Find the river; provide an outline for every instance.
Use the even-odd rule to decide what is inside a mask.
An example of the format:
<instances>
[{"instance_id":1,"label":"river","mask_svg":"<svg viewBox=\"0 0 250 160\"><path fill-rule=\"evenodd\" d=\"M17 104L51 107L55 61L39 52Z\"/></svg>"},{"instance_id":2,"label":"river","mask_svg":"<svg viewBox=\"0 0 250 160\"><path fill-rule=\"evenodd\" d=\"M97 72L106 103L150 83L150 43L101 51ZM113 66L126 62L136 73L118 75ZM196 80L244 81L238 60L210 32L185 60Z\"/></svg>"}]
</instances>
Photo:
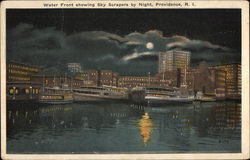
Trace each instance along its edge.
<instances>
[{"instance_id":1,"label":"river","mask_svg":"<svg viewBox=\"0 0 250 160\"><path fill-rule=\"evenodd\" d=\"M7 153L76 153L176 153L220 153L227 152L236 153L241 152L241 104L233 101L225 102L213 102L178 105L154 106L146 106L124 103L78 103L59 105L38 106L35 104L20 104L16 105L8 104L7 109Z\"/></svg>"}]
</instances>

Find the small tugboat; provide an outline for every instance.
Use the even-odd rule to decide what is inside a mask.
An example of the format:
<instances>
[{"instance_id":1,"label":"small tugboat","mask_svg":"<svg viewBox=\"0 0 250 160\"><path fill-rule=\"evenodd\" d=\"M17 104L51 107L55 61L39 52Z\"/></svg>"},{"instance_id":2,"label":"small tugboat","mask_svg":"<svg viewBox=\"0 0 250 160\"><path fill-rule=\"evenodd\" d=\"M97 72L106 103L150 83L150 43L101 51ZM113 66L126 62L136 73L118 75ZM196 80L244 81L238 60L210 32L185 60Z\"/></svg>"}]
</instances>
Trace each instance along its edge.
<instances>
[{"instance_id":1,"label":"small tugboat","mask_svg":"<svg viewBox=\"0 0 250 160\"><path fill-rule=\"evenodd\" d=\"M71 89L66 88L62 88L58 87L54 86L56 87L44 87L42 92L39 97L39 103L46 104L51 104L55 105L58 104L62 104L73 103L73 95Z\"/></svg>"}]
</instances>

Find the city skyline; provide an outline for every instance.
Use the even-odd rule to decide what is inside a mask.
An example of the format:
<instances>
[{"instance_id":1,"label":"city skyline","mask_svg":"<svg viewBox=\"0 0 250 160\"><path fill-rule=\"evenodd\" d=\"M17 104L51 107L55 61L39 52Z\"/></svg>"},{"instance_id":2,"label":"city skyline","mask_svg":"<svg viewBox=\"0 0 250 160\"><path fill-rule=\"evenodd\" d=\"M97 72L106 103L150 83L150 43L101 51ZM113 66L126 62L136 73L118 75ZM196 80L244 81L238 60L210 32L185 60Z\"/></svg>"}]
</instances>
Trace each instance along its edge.
<instances>
[{"instance_id":1,"label":"city skyline","mask_svg":"<svg viewBox=\"0 0 250 160\"><path fill-rule=\"evenodd\" d=\"M27 1L3 2L1 8L2 28L2 68L1 72L2 76L1 110L3 135L1 139L3 159L20 158L24 155L29 159L37 157L46 158L48 153L50 157L77 158L116 159L130 157L134 159L162 159L175 158L179 155L185 159L196 158L208 154L207 158L215 158L220 155L226 158L248 158L248 146L244 143L249 137L244 133L248 128L247 123L249 103L246 99L248 92L248 62L249 20L249 7L247 2L236 2L170 1L77 1L42 1L35 3Z\"/></svg>"},{"instance_id":2,"label":"city skyline","mask_svg":"<svg viewBox=\"0 0 250 160\"><path fill-rule=\"evenodd\" d=\"M240 10L231 9L187 10L177 10L173 9L157 10L112 10L108 9L102 10L95 10L54 9L50 10L7 10L7 59L30 64L36 64L45 68L45 72L56 73L66 71L66 63L81 63L83 69L109 69L124 75L146 75L149 71L153 74L157 73L158 53L171 50L179 50L191 52L191 65L196 65L204 60L210 64L216 64L236 62L240 62L241 54L240 43L241 45L240 26Z\"/></svg>"}]
</instances>

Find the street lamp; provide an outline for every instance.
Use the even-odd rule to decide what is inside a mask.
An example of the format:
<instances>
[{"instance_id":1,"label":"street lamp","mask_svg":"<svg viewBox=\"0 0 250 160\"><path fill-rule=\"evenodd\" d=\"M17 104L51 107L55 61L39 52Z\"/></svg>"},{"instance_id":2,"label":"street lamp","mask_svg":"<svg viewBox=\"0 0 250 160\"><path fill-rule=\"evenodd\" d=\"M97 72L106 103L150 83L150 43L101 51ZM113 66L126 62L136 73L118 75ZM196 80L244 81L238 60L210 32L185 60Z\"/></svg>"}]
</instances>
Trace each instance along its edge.
<instances>
[{"instance_id":1,"label":"street lamp","mask_svg":"<svg viewBox=\"0 0 250 160\"><path fill-rule=\"evenodd\" d=\"M13 90L13 99L15 100L16 87L14 85Z\"/></svg>"},{"instance_id":2,"label":"street lamp","mask_svg":"<svg viewBox=\"0 0 250 160\"><path fill-rule=\"evenodd\" d=\"M32 99L32 86L30 86L30 99Z\"/></svg>"},{"instance_id":3,"label":"street lamp","mask_svg":"<svg viewBox=\"0 0 250 160\"><path fill-rule=\"evenodd\" d=\"M149 88L150 86L150 72L148 72L149 80L148 85L149 83Z\"/></svg>"}]
</instances>

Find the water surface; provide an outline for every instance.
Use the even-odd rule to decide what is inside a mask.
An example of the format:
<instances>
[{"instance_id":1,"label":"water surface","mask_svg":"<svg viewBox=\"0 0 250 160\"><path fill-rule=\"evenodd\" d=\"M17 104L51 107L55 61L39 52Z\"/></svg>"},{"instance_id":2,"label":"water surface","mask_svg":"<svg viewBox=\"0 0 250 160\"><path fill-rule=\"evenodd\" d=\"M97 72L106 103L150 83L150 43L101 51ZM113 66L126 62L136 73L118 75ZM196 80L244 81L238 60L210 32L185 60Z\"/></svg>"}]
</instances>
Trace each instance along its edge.
<instances>
[{"instance_id":1,"label":"water surface","mask_svg":"<svg viewBox=\"0 0 250 160\"><path fill-rule=\"evenodd\" d=\"M196 152L200 153L207 152L217 153L228 152L241 152L241 104L234 102L211 102L207 103L201 103L182 105L150 106L144 106L125 103L77 103L61 105L42 106L21 104L17 105L8 104L7 109L7 153L135 153L192 153Z\"/></svg>"}]
</instances>

